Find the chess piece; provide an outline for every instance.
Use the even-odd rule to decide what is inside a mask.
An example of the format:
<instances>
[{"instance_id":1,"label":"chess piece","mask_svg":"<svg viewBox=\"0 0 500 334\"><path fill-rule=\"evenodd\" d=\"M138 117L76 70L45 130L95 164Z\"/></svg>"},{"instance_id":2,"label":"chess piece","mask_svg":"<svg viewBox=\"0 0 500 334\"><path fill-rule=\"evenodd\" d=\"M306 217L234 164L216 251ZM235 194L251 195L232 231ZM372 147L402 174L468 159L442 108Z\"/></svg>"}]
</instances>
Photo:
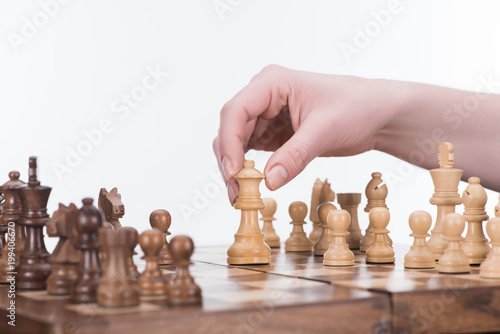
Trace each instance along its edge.
<instances>
[{"instance_id":1,"label":"chess piece","mask_svg":"<svg viewBox=\"0 0 500 334\"><path fill-rule=\"evenodd\" d=\"M127 259L131 256L130 253L131 245L134 241L137 245L137 232L132 228L124 227L113 230L108 228L102 228L98 230L99 241L102 248L106 255L106 266L97 290L97 305L104 307L129 307L139 305L140 301L139 289L136 279L132 277Z\"/></svg>"},{"instance_id":2,"label":"chess piece","mask_svg":"<svg viewBox=\"0 0 500 334\"><path fill-rule=\"evenodd\" d=\"M424 211L414 211L409 218L409 225L413 233L409 235L414 238L414 242L409 251L405 256L404 261L404 268L418 269L433 268L436 266L434 253L430 249L426 241L426 237L430 236L428 232L432 224L432 218L430 214Z\"/></svg>"},{"instance_id":3,"label":"chess piece","mask_svg":"<svg viewBox=\"0 0 500 334\"><path fill-rule=\"evenodd\" d=\"M26 238L24 248L20 258L19 266L17 270L16 285L19 289L45 289L47 279L51 273L51 266L48 260L50 255L45 246L43 233L43 229L49 218L47 211L47 204L52 188L45 186L41 186L37 178L37 157L30 157L29 162L29 183L18 188L18 192L21 203L22 211L21 217L18 223L25 227L26 233Z\"/></svg>"},{"instance_id":4,"label":"chess piece","mask_svg":"<svg viewBox=\"0 0 500 334\"><path fill-rule=\"evenodd\" d=\"M262 231L264 235L264 242L271 248L280 248L280 239L271 223L275 220L274 215L276 211L277 205L275 200L271 198L264 198L263 201L265 205L264 209L259 209L262 216L261 220L263 221Z\"/></svg>"},{"instance_id":5,"label":"chess piece","mask_svg":"<svg viewBox=\"0 0 500 334\"><path fill-rule=\"evenodd\" d=\"M346 238L346 242L348 243L350 249L359 249L360 247L363 236L360 229L358 219L358 206L361 201L361 193L338 193L337 198L338 202L342 209L345 210L350 214L351 220L348 230L349 234Z\"/></svg>"},{"instance_id":6,"label":"chess piece","mask_svg":"<svg viewBox=\"0 0 500 334\"><path fill-rule=\"evenodd\" d=\"M490 244L492 247L487 257L480 266L480 277L485 278L500 279L500 218L498 216L489 220L486 225L486 230L488 235L491 240Z\"/></svg>"},{"instance_id":7,"label":"chess piece","mask_svg":"<svg viewBox=\"0 0 500 334\"><path fill-rule=\"evenodd\" d=\"M173 238L169 245L169 250L173 258L177 268L174 277L169 282L167 286L168 303L172 305L193 305L202 303L201 289L194 281L189 272L190 258L194 250L194 245L192 239L186 236L181 235Z\"/></svg>"},{"instance_id":8,"label":"chess piece","mask_svg":"<svg viewBox=\"0 0 500 334\"><path fill-rule=\"evenodd\" d=\"M333 232L330 227L327 221L328 216L330 212L337 209L332 203L325 202L319 205L318 210L318 215L320 222L321 233L319 238L317 242L313 246L313 254L319 256L323 256L329 248L333 238Z\"/></svg>"},{"instance_id":9,"label":"chess piece","mask_svg":"<svg viewBox=\"0 0 500 334\"><path fill-rule=\"evenodd\" d=\"M390 246L388 241L385 235L390 232L386 228L390 220L390 214L388 209L384 207L375 207L369 211L369 217L370 223L373 227L372 233L374 234L374 240L369 248L366 252L366 263L395 263L395 252Z\"/></svg>"},{"instance_id":10,"label":"chess piece","mask_svg":"<svg viewBox=\"0 0 500 334\"><path fill-rule=\"evenodd\" d=\"M451 273L455 274L462 273L470 273L469 259L462 249L462 239L461 235L464 230L466 221L464 216L456 213L449 213L444 218L443 224L444 236L448 243L443 255L440 258L438 264L438 271L441 273Z\"/></svg>"},{"instance_id":11,"label":"chess piece","mask_svg":"<svg viewBox=\"0 0 500 334\"><path fill-rule=\"evenodd\" d=\"M354 266L354 255L350 249L346 241L346 236L350 235L347 230L351 220L349 213L345 210L331 210L327 218L327 222L332 232L332 241L324 255L323 265L328 266Z\"/></svg>"},{"instance_id":12,"label":"chess piece","mask_svg":"<svg viewBox=\"0 0 500 334\"><path fill-rule=\"evenodd\" d=\"M124 216L124 206L121 200L121 195L117 191L116 187L112 189L109 193L105 188L101 188L98 199L98 207L103 213L105 217L106 222L112 224L114 228L120 227L122 226L119 220L121 218Z\"/></svg>"},{"instance_id":13,"label":"chess piece","mask_svg":"<svg viewBox=\"0 0 500 334\"><path fill-rule=\"evenodd\" d=\"M232 265L251 264L268 264L271 260L271 250L264 242L264 234L261 232L258 221L258 210L264 208L264 204L260 196L259 187L260 182L266 177L263 174L254 168L255 164L253 160L245 160L243 169L234 176L240 187L239 196L234 206L235 209L241 210L241 219L239 228L235 236L235 241L230 247L227 252L227 263Z\"/></svg>"},{"instance_id":14,"label":"chess piece","mask_svg":"<svg viewBox=\"0 0 500 334\"><path fill-rule=\"evenodd\" d=\"M436 260L438 260L447 246L447 242L444 238L443 224L444 218L447 214L455 212L455 206L461 204L462 200L458 192L458 185L464 170L454 168L454 145L448 142L444 142L439 145L439 160L440 168L432 169L430 172L435 189L435 191L429 203L437 206L437 213L435 225L431 232L431 236L427 243L435 255Z\"/></svg>"},{"instance_id":15,"label":"chess piece","mask_svg":"<svg viewBox=\"0 0 500 334\"><path fill-rule=\"evenodd\" d=\"M59 241L49 259L52 266L52 271L47 280L47 293L53 295L69 295L72 287L75 283L78 277L78 266L81 255L81 251L75 247L75 231L74 231L78 209L75 204L71 203L68 207L60 203L58 210L53 213L46 226L49 237L59 237Z\"/></svg>"},{"instance_id":16,"label":"chess piece","mask_svg":"<svg viewBox=\"0 0 500 334\"><path fill-rule=\"evenodd\" d=\"M310 252L313 246L311 241L304 232L303 225L307 223L304 220L307 214L307 206L305 203L298 201L292 203L289 207L289 212L291 219L293 220L289 223L293 225L293 229L291 233L289 238L285 241L285 251L290 252Z\"/></svg>"},{"instance_id":17,"label":"chess piece","mask_svg":"<svg viewBox=\"0 0 500 334\"><path fill-rule=\"evenodd\" d=\"M381 178L382 174L378 172L371 173L372 178L368 184L365 190L365 194L368 201L366 206L364 209L365 212L370 212L371 208L379 207L388 208L385 201L388 194L388 190L387 187ZM369 224L365 232L365 234L361 240L360 247L360 252L366 252L375 238L372 232L373 226ZM392 246L392 241L387 233L386 236L390 246Z\"/></svg>"},{"instance_id":18,"label":"chess piece","mask_svg":"<svg viewBox=\"0 0 500 334\"><path fill-rule=\"evenodd\" d=\"M164 265L173 264L173 259L169 253L168 248L168 242L167 237L172 234L168 231L171 225L171 215L167 210L159 209L153 211L150 215L149 219L150 225L153 229L157 229L162 232L163 244L162 248L160 252L160 259L159 264Z\"/></svg>"},{"instance_id":19,"label":"chess piece","mask_svg":"<svg viewBox=\"0 0 500 334\"><path fill-rule=\"evenodd\" d=\"M127 267L128 267L127 271L130 275L130 279L136 282L140 275L136 266L133 259L133 255L136 255L135 248L138 244L138 240L139 236L138 231L131 227L123 227L123 229L130 230L127 234L128 239L126 240L129 248L128 256L126 257Z\"/></svg>"},{"instance_id":20,"label":"chess piece","mask_svg":"<svg viewBox=\"0 0 500 334\"><path fill-rule=\"evenodd\" d=\"M150 296L157 296L166 295L166 279L159 268L159 262L161 259L160 252L164 244L164 239L161 231L156 229L147 230L140 235L139 240L140 246L144 253L143 259L146 261L146 265L145 269L138 279L138 284L141 295Z\"/></svg>"},{"instance_id":21,"label":"chess piece","mask_svg":"<svg viewBox=\"0 0 500 334\"><path fill-rule=\"evenodd\" d=\"M311 199L310 215L310 219L313 224L313 229L310 234L309 238L313 244L317 242L321 234L320 221L317 212L318 207L323 203L328 202L333 202L335 199L335 193L332 191L331 186L326 178L324 182L319 179L316 179L315 184L314 182Z\"/></svg>"},{"instance_id":22,"label":"chess piece","mask_svg":"<svg viewBox=\"0 0 500 334\"><path fill-rule=\"evenodd\" d=\"M26 184L20 180L19 181L20 173L16 171L9 172L9 181L4 184L0 187L0 192L3 194L4 200L2 207L2 214L0 221L9 226L14 225L15 236L13 238L8 236L6 242L14 242L14 262L10 261L8 256L9 250L7 246L2 249L2 257L0 261L0 283L5 283L7 284L11 281L7 280L12 276L8 272L15 272L16 268L19 264L21 254L24 248L26 236L24 226L18 223L22 213L21 201L19 197L19 192L18 188Z\"/></svg>"},{"instance_id":23,"label":"chess piece","mask_svg":"<svg viewBox=\"0 0 500 334\"><path fill-rule=\"evenodd\" d=\"M469 184L462 195L462 199L465 209L464 214L463 215L468 223L467 233L462 245L462 249L468 257L470 264L477 265L484 261L490 249L488 242L484 234L482 223L489 218L485 211L485 207L487 200L487 195L484 189L480 184L480 180L477 176L468 178Z\"/></svg>"},{"instance_id":24,"label":"chess piece","mask_svg":"<svg viewBox=\"0 0 500 334\"><path fill-rule=\"evenodd\" d=\"M71 292L71 301L77 303L91 303L97 301L97 291L101 278L102 272L99 254L100 245L98 235L98 231L103 225L101 212L94 206L92 198L85 198L82 200L83 206L78 212L75 226L77 235L75 243L76 247L81 250L81 256L78 269L78 278ZM111 261L107 257L107 262ZM106 230L110 230L108 227Z\"/></svg>"}]
</instances>

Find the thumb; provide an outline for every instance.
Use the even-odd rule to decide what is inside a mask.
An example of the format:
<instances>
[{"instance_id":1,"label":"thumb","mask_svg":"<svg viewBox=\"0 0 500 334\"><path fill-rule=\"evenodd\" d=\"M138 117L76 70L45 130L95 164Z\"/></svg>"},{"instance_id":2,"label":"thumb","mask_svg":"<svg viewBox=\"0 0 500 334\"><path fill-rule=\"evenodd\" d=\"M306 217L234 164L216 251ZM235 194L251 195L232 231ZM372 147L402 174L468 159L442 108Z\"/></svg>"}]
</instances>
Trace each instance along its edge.
<instances>
[{"instance_id":1,"label":"thumb","mask_svg":"<svg viewBox=\"0 0 500 334\"><path fill-rule=\"evenodd\" d=\"M264 172L266 176L266 186L273 191L281 187L300 174L311 161L320 154L320 146L321 142L320 138L314 130L308 128L303 124L292 137L271 156L266 165Z\"/></svg>"}]
</instances>

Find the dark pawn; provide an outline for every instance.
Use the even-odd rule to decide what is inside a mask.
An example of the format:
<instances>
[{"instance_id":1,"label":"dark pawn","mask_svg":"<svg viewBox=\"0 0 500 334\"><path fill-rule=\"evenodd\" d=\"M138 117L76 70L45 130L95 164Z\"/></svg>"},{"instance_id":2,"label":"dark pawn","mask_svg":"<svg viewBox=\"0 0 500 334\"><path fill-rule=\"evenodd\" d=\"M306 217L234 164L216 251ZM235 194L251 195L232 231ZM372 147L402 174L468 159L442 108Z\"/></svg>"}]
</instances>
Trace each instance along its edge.
<instances>
[{"instance_id":1,"label":"dark pawn","mask_svg":"<svg viewBox=\"0 0 500 334\"><path fill-rule=\"evenodd\" d=\"M163 236L163 244L162 248L160 252L160 260L159 264L162 265L172 264L174 262L172 257L169 253L169 249L167 237L172 234L168 231L171 225L171 217L170 213L166 210L162 209L158 209L153 211L150 215L149 219L150 221L150 225L153 229L157 229L161 231Z\"/></svg>"},{"instance_id":2,"label":"dark pawn","mask_svg":"<svg viewBox=\"0 0 500 334\"><path fill-rule=\"evenodd\" d=\"M69 295L73 286L78 278L78 267L81 255L81 251L75 247L75 229L76 219L79 211L75 204L71 203L68 207L60 203L58 210L54 212L47 224L47 234L51 237L59 237L59 241L54 251L50 257L50 261L52 265L52 272L47 281L47 293L53 295Z\"/></svg>"},{"instance_id":3,"label":"dark pawn","mask_svg":"<svg viewBox=\"0 0 500 334\"><path fill-rule=\"evenodd\" d=\"M202 300L201 289L194 281L189 272L190 258L194 250L194 245L192 239L187 236L176 236L171 241L169 245L169 250L177 267L176 272L172 280L168 283L167 287L168 303L172 305L184 305L201 304Z\"/></svg>"},{"instance_id":4,"label":"dark pawn","mask_svg":"<svg viewBox=\"0 0 500 334\"><path fill-rule=\"evenodd\" d=\"M164 242L164 239L161 232L155 228L151 230L147 230L140 235L139 239L139 243L144 253L143 259L146 261L146 265L145 269L139 278L138 283L141 295L150 296L160 296L166 294L166 277L164 276L159 268L159 262L160 258L159 254Z\"/></svg>"},{"instance_id":5,"label":"dark pawn","mask_svg":"<svg viewBox=\"0 0 500 334\"><path fill-rule=\"evenodd\" d=\"M30 157L29 162L29 181L27 185L19 187L19 196L22 208L22 212L19 224L25 227L26 233L25 245L20 258L19 266L17 270L16 285L20 289L45 289L47 279L51 273L51 266L48 260L50 255L46 248L44 243L43 228L49 219L47 211L47 204L50 194L52 188L45 186L41 186L37 178L37 162L36 157Z\"/></svg>"},{"instance_id":6,"label":"dark pawn","mask_svg":"<svg viewBox=\"0 0 500 334\"><path fill-rule=\"evenodd\" d=\"M97 292L97 302L99 306L106 307L125 307L136 306L140 304L139 294L139 290L136 279L132 278L127 261L130 256L130 250L131 240L135 239L137 244L137 232L132 228L117 228L114 230L107 228L101 228L99 231L99 238L102 248L106 255L106 266L99 286Z\"/></svg>"},{"instance_id":7,"label":"dark pawn","mask_svg":"<svg viewBox=\"0 0 500 334\"><path fill-rule=\"evenodd\" d=\"M103 225L101 212L93 205L93 198L83 198L83 206L79 211L76 221L76 225L77 237L75 243L77 248L81 249L81 256L78 271L78 279L71 293L71 301L77 303L91 303L97 301L97 289L99 285L102 273L101 265L99 255L99 250L100 246L98 236L98 231Z\"/></svg>"},{"instance_id":8,"label":"dark pawn","mask_svg":"<svg viewBox=\"0 0 500 334\"><path fill-rule=\"evenodd\" d=\"M19 265L20 256L24 247L25 241L25 237L24 226L18 224L22 211L21 202L18 194L19 192L18 188L26 183L20 180L19 181L20 173L17 171L11 171L9 174L9 181L8 181L0 187L0 192L3 196L2 211L0 219L0 224L8 232L8 226L14 224L15 236L7 237L5 241L7 245L9 241L14 242L14 257L15 263L9 263L8 258L9 249L5 246L2 250L2 254L0 262L0 283L7 283L11 282L8 280L11 275L7 274L8 272L15 271L15 267Z\"/></svg>"},{"instance_id":9,"label":"dark pawn","mask_svg":"<svg viewBox=\"0 0 500 334\"><path fill-rule=\"evenodd\" d=\"M138 254L135 252L135 248L138 244L139 235L137 231L134 228L130 227L123 227L123 229L130 230L127 235L128 237L127 244L129 248L129 250L128 255L126 259L127 263L128 271L129 274L131 279L135 281L139 278L140 274L138 271L137 267L134 263L133 259L133 255Z\"/></svg>"}]
</instances>

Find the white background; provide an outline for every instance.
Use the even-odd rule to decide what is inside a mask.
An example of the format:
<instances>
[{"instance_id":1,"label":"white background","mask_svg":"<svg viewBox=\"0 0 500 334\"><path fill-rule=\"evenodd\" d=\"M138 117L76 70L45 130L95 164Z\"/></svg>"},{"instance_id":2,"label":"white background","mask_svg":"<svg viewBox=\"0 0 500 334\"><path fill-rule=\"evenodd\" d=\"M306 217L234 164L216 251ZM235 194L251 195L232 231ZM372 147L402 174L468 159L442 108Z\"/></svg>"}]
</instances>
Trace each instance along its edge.
<instances>
[{"instance_id":1,"label":"white background","mask_svg":"<svg viewBox=\"0 0 500 334\"><path fill-rule=\"evenodd\" d=\"M42 183L53 187L48 210L53 213L59 202L80 204L83 197L96 197L101 187L118 187L126 212L121 224L136 227L140 232L149 228L148 213L157 208L169 209L173 218L171 233L191 235L197 245L231 244L239 222L239 213L230 206L220 179L212 149L212 140L217 133L220 107L266 65L274 63L300 70L414 81L473 90L488 76L500 81L499 3L494 1L402 1L388 23L371 32L372 37L349 58L340 50L344 42L355 46L355 35L376 23L373 15L388 7L389 1L239 1L235 0L171 1L68 1L62 5L48 0L0 2L0 133L2 145L0 156L0 183L6 182L9 170L20 170L23 179L27 180L28 156L39 156L39 176ZM354 157L315 159L299 177L274 193L261 186L262 196L273 196L278 202L276 229L284 242L290 231L288 205L297 200L309 203L314 179L328 177L335 192L363 192L372 171L380 171L389 185L388 205L391 210L390 234L396 242L410 244L408 217L413 210L426 209L435 217L435 208L428 203L434 189L428 172L402 163L397 159L379 152L371 152ZM128 113L116 111L122 95L140 91L143 79L155 68L170 74ZM86 147L86 155L59 178L53 165L66 163L68 151ZM89 148L84 132L94 130L105 119L112 123L109 130ZM249 154L255 159L257 168L263 170L269 153ZM491 217L499 194L489 191L488 213ZM360 225L364 229L368 223L363 201L360 211ZM47 242L49 250L55 245L55 239ZM467 185L461 182L460 194Z\"/></svg>"}]
</instances>

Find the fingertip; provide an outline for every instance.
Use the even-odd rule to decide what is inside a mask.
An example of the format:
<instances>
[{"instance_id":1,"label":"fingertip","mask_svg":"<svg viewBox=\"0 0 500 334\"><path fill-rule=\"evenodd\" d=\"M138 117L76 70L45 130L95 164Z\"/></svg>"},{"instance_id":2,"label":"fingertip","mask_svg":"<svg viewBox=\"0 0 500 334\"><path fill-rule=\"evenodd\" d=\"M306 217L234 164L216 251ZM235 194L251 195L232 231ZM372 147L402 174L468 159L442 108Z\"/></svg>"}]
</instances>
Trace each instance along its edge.
<instances>
[{"instance_id":1,"label":"fingertip","mask_svg":"<svg viewBox=\"0 0 500 334\"><path fill-rule=\"evenodd\" d=\"M234 179L233 179L228 182L227 191L228 189L228 197L231 204L233 206L236 201L238 197L239 187L237 183Z\"/></svg>"}]
</instances>

